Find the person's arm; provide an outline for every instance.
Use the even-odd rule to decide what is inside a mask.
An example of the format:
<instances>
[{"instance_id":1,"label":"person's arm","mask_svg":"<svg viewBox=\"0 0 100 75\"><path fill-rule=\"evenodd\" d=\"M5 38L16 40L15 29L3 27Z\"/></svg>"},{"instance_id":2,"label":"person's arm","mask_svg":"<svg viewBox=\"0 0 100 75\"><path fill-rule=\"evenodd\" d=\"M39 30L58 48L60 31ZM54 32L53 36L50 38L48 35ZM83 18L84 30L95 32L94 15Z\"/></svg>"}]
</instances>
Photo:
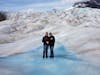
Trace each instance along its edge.
<instances>
[{"instance_id":1,"label":"person's arm","mask_svg":"<svg viewBox=\"0 0 100 75\"><path fill-rule=\"evenodd\" d=\"M42 39L42 42L44 42L44 36Z\"/></svg>"},{"instance_id":2,"label":"person's arm","mask_svg":"<svg viewBox=\"0 0 100 75\"><path fill-rule=\"evenodd\" d=\"M54 42L55 44L55 37L53 35Z\"/></svg>"}]
</instances>

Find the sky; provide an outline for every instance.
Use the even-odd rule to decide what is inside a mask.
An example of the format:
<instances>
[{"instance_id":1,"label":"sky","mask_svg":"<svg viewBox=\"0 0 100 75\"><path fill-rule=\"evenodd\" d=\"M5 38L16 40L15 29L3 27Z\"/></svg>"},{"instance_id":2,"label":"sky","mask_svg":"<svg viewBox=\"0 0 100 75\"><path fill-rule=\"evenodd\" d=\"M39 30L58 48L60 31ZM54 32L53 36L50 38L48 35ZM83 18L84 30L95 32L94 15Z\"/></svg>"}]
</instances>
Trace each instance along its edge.
<instances>
[{"instance_id":1,"label":"sky","mask_svg":"<svg viewBox=\"0 0 100 75\"><path fill-rule=\"evenodd\" d=\"M72 3L79 1L82 1L80 0L0 0L0 10L6 10L15 11L27 9L41 10L45 10L56 9L66 9L72 6Z\"/></svg>"}]
</instances>

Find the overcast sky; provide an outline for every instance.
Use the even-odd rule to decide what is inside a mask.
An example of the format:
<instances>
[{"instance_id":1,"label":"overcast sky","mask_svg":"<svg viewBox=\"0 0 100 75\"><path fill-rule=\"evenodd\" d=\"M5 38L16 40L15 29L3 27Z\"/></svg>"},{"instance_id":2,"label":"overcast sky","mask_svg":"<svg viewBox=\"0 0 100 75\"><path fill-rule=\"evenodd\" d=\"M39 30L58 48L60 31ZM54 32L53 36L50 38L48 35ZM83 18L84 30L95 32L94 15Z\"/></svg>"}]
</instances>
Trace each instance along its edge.
<instances>
[{"instance_id":1,"label":"overcast sky","mask_svg":"<svg viewBox=\"0 0 100 75\"><path fill-rule=\"evenodd\" d=\"M0 10L14 10L12 11L16 10L20 10L30 8L36 10L47 10L55 8L58 9L64 9L70 7L71 7L72 3L79 1L83 1L81 0L0 0Z\"/></svg>"}]
</instances>

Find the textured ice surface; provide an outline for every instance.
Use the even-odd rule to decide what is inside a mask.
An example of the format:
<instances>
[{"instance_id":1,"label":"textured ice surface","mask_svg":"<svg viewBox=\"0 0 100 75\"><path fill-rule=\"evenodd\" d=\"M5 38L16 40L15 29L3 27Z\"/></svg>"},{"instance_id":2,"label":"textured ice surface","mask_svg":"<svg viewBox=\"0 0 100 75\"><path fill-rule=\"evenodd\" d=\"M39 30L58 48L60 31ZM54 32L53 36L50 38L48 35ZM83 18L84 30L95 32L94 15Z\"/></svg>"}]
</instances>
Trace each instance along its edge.
<instances>
[{"instance_id":1,"label":"textured ice surface","mask_svg":"<svg viewBox=\"0 0 100 75\"><path fill-rule=\"evenodd\" d=\"M85 60L90 61L90 63L100 67L100 34L100 11L99 9L85 8L69 8L71 9L63 10L54 10L42 12L36 12L28 10L26 11L8 13L8 20L1 22L0 23L0 57L2 57L16 54L21 53L34 49L39 46L42 46L42 42L41 41L42 37L46 31L51 32L55 35L56 39L56 41L59 41L64 44L65 47L76 52Z\"/></svg>"},{"instance_id":2,"label":"textured ice surface","mask_svg":"<svg viewBox=\"0 0 100 75\"><path fill-rule=\"evenodd\" d=\"M60 44L57 48L56 47L54 51L55 53L55 57L54 59L50 58L46 59L47 58L43 59L42 56L42 49L41 47L37 48L34 50L21 54L19 54L7 57L0 58L0 74L3 75L99 75L100 73L100 68L98 67L93 66L77 57L77 54L72 52L68 50L67 51L65 47L64 49L64 46Z\"/></svg>"}]
</instances>

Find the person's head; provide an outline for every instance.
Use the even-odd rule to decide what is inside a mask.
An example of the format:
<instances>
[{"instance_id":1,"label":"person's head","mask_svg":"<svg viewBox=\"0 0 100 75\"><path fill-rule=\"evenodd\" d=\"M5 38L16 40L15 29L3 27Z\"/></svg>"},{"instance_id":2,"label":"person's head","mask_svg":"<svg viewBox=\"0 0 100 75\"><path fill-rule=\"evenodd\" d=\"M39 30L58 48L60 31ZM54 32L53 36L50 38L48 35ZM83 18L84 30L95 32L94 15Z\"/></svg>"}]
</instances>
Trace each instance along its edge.
<instances>
[{"instance_id":1,"label":"person's head","mask_svg":"<svg viewBox=\"0 0 100 75\"><path fill-rule=\"evenodd\" d=\"M53 35L50 31L49 36L53 36Z\"/></svg>"},{"instance_id":2,"label":"person's head","mask_svg":"<svg viewBox=\"0 0 100 75\"><path fill-rule=\"evenodd\" d=\"M48 36L48 32L47 33L46 31L45 36Z\"/></svg>"}]
</instances>

